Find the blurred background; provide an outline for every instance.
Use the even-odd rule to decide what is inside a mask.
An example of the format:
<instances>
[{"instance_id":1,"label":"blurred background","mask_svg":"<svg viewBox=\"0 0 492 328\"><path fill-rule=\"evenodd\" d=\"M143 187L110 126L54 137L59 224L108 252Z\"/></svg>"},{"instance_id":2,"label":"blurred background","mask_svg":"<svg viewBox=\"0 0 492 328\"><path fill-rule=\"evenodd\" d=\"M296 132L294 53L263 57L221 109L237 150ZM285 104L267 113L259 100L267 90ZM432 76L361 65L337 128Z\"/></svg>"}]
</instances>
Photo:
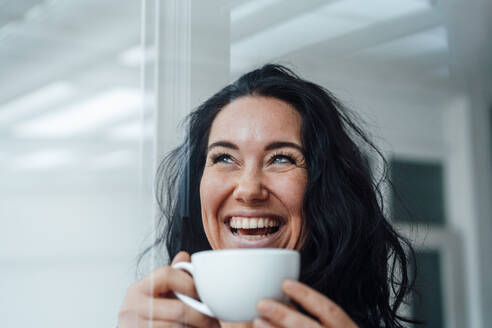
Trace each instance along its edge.
<instances>
[{"instance_id":1,"label":"blurred background","mask_svg":"<svg viewBox=\"0 0 492 328\"><path fill-rule=\"evenodd\" d=\"M488 327L492 321L492 206L492 45L492 2L484 0L210 0L72 1L0 0L0 327L115 327L118 311L128 286L155 265L149 262L141 273L137 272L136 257L150 241L156 215L152 182L157 162L183 136L176 124L194 107L241 74L269 61L287 65L304 77L325 86L366 121L366 128L389 160L390 174L400 198L389 188L385 189L386 209L398 230L412 239L417 250L420 294L404 311L426 321L425 327ZM371 161L375 175L380 174L381 162ZM411 214L403 210L402 201Z\"/></svg>"}]
</instances>

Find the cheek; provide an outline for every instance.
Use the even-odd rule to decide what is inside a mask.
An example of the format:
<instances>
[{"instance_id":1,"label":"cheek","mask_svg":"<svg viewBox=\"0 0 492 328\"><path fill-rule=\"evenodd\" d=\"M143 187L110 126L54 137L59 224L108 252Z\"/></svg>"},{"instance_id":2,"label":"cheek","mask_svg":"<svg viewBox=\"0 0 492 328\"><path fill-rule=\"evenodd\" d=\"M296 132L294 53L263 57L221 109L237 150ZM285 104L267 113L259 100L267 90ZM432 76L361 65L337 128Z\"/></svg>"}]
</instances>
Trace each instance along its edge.
<instances>
[{"instance_id":1,"label":"cheek","mask_svg":"<svg viewBox=\"0 0 492 328\"><path fill-rule=\"evenodd\" d=\"M273 183L275 184L276 193L280 198L282 202L288 209L291 215L296 217L301 215L304 195L305 190L307 182L306 174L293 174L282 179L273 179Z\"/></svg>"},{"instance_id":2,"label":"cheek","mask_svg":"<svg viewBox=\"0 0 492 328\"><path fill-rule=\"evenodd\" d=\"M307 183L307 175L302 172L294 172L297 174L292 174L288 176L284 176L283 179L271 179L275 186L276 194L289 213L290 220L289 221L290 233L286 236L287 240L284 241L283 247L291 249L300 249L303 243L303 222L302 211L304 195Z\"/></svg>"},{"instance_id":3,"label":"cheek","mask_svg":"<svg viewBox=\"0 0 492 328\"><path fill-rule=\"evenodd\" d=\"M204 219L211 216L216 214L218 209L226 195L226 186L225 181L218 176L209 171L205 170L200 183L200 198L202 214Z\"/></svg>"}]
</instances>

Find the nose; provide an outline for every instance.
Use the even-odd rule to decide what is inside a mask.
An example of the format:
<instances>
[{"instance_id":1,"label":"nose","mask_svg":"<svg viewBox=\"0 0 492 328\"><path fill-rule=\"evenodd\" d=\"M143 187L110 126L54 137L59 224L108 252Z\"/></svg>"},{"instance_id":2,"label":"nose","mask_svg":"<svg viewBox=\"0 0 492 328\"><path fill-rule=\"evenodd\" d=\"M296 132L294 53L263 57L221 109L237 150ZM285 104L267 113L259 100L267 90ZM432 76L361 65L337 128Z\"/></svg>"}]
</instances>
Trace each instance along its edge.
<instances>
[{"instance_id":1,"label":"nose","mask_svg":"<svg viewBox=\"0 0 492 328\"><path fill-rule=\"evenodd\" d=\"M242 172L238 178L237 184L234 190L233 195L236 200L245 203L256 203L264 201L268 199L269 192L265 187L263 183L263 178L262 173L255 169L247 169Z\"/></svg>"}]
</instances>

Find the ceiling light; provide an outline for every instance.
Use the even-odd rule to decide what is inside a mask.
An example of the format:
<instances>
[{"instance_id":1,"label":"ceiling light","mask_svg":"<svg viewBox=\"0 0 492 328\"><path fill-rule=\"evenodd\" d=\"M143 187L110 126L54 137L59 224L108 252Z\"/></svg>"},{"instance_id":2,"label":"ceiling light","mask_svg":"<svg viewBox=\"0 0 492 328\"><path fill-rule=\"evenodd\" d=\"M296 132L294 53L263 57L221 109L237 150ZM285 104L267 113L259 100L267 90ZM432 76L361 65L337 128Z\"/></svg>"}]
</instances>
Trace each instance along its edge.
<instances>
[{"instance_id":1,"label":"ceiling light","mask_svg":"<svg viewBox=\"0 0 492 328\"><path fill-rule=\"evenodd\" d=\"M0 106L0 124L5 124L10 123L16 120L33 114L48 107L53 106L62 101L67 99L75 94L75 90L73 86L66 82L55 82L28 94L19 97L5 104Z\"/></svg>"},{"instance_id":2,"label":"ceiling light","mask_svg":"<svg viewBox=\"0 0 492 328\"><path fill-rule=\"evenodd\" d=\"M401 0L397 1L391 0L373 0L369 1L365 0L346 0L342 1L336 1L325 6L318 11L330 18L340 18L356 20L362 20L361 24L368 23L372 23L378 21L385 20L424 10L428 10L432 8L429 2L424 0Z\"/></svg>"},{"instance_id":3,"label":"ceiling light","mask_svg":"<svg viewBox=\"0 0 492 328\"><path fill-rule=\"evenodd\" d=\"M114 151L100 156L95 159L89 164L92 169L103 169L119 167L126 166L137 163L137 157L135 153L129 150L120 150L118 151Z\"/></svg>"},{"instance_id":4,"label":"ceiling light","mask_svg":"<svg viewBox=\"0 0 492 328\"><path fill-rule=\"evenodd\" d=\"M136 114L141 106L141 95L140 90L127 88L118 88L100 94L94 97L60 110L43 116L38 119L19 125L14 130L14 134L21 137L59 137L70 136L86 132L98 127L106 123L117 120Z\"/></svg>"},{"instance_id":5,"label":"ceiling light","mask_svg":"<svg viewBox=\"0 0 492 328\"><path fill-rule=\"evenodd\" d=\"M49 169L57 167L64 165L68 163L72 160L73 156L71 153L66 150L62 149L48 149L31 153L18 158L11 163L12 169L17 170L38 170Z\"/></svg>"},{"instance_id":6,"label":"ceiling light","mask_svg":"<svg viewBox=\"0 0 492 328\"><path fill-rule=\"evenodd\" d=\"M139 67L143 63L145 63L155 59L155 47L151 46L146 49L140 45L138 45L126 50L119 55L118 60L123 66L134 67Z\"/></svg>"},{"instance_id":7,"label":"ceiling light","mask_svg":"<svg viewBox=\"0 0 492 328\"><path fill-rule=\"evenodd\" d=\"M403 57L414 56L425 53L444 52L448 51L447 32L443 25L435 28L403 37L396 40L372 47L357 52L356 56L365 55L383 57Z\"/></svg>"},{"instance_id":8,"label":"ceiling light","mask_svg":"<svg viewBox=\"0 0 492 328\"><path fill-rule=\"evenodd\" d=\"M230 20L232 24L246 17L254 14L261 10L281 1L282 0L257 0L255 1L249 1L242 4L231 9L230 14Z\"/></svg>"},{"instance_id":9,"label":"ceiling light","mask_svg":"<svg viewBox=\"0 0 492 328\"><path fill-rule=\"evenodd\" d=\"M128 123L121 125L117 126L113 128L108 131L108 137L112 139L125 140L137 140L142 137L147 138L152 136L153 124L147 122L144 126L139 120L135 122Z\"/></svg>"}]
</instances>

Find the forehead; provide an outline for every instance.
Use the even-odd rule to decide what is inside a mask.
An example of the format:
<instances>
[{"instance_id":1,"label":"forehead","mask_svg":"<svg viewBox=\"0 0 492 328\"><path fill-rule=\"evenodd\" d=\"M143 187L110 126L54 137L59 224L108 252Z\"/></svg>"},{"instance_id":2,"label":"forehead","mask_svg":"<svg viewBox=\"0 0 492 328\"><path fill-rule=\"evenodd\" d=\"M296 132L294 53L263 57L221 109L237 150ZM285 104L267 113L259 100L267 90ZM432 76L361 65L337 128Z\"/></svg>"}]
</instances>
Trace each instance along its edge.
<instances>
[{"instance_id":1,"label":"forehead","mask_svg":"<svg viewBox=\"0 0 492 328\"><path fill-rule=\"evenodd\" d=\"M270 97L246 96L237 99L226 106L220 111L213 122L210 133L209 143L219 140L230 140L234 142L249 141L267 142L272 141L290 141L300 144L301 136L301 116L292 106L281 100Z\"/></svg>"}]
</instances>

